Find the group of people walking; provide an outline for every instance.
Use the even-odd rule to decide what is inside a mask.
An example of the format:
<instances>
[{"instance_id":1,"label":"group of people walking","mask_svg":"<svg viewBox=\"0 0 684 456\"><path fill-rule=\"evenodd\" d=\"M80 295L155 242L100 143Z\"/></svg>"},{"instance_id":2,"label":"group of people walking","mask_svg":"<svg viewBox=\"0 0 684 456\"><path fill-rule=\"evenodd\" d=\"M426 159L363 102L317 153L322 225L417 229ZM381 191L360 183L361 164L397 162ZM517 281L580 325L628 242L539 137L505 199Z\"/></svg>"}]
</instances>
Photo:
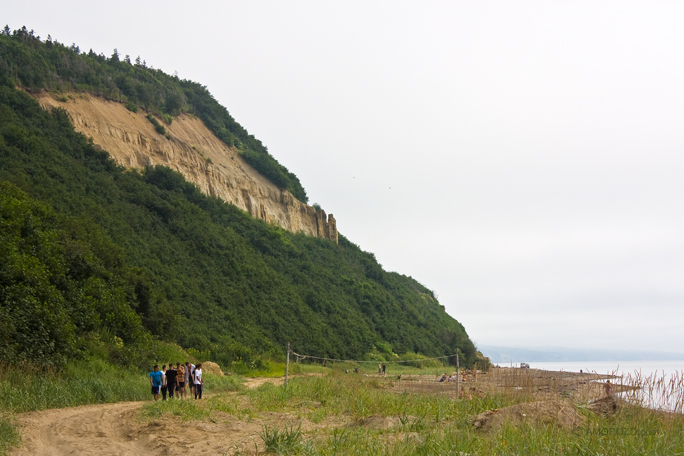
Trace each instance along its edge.
<instances>
[{"instance_id":1,"label":"group of people walking","mask_svg":"<svg viewBox=\"0 0 684 456\"><path fill-rule=\"evenodd\" d=\"M202 363L196 366L189 362L182 364L178 361L175 368L171 362L167 370L167 365L163 365L160 372L158 365L154 365L153 371L149 375L152 393L155 401L159 400L160 392L165 402L167 399L167 392L170 399L177 398L182 399L186 398L188 386L193 394L195 399L201 399L203 390L204 383L202 373Z\"/></svg>"}]
</instances>

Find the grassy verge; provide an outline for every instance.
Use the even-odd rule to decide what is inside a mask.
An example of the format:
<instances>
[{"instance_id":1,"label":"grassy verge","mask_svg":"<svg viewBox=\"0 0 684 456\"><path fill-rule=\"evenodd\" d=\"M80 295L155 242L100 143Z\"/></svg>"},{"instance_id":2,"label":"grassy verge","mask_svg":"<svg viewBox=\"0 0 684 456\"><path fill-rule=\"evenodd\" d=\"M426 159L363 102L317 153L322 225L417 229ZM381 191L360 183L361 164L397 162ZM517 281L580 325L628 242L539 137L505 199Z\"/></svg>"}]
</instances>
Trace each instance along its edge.
<instances>
[{"instance_id":1,"label":"grassy verge","mask_svg":"<svg viewBox=\"0 0 684 456\"><path fill-rule=\"evenodd\" d=\"M238 391L244 388L240 377L219 376L205 373L204 378L205 383L204 387L203 400L199 402L191 398L188 389L188 399L182 400L176 399L172 400L151 402L144 405L140 415L144 419L157 419L166 414L178 416L184 421L210 419L212 414L218 411L242 416L236 401L229 396L214 396L215 393Z\"/></svg>"},{"instance_id":2,"label":"grassy verge","mask_svg":"<svg viewBox=\"0 0 684 456\"><path fill-rule=\"evenodd\" d=\"M0 365L0 455L7 453L8 449L20 444L20 430L15 417L16 413L88 404L149 399L149 382L144 374L135 368L124 368L113 365L101 360L71 362L61 371L44 371L28 366L23 367Z\"/></svg>"},{"instance_id":3,"label":"grassy verge","mask_svg":"<svg viewBox=\"0 0 684 456\"><path fill-rule=\"evenodd\" d=\"M524 423L518 426L508 424L494 431L484 432L475 430L470 423L470 418L484 411L513 405L522 399L504 394L475 397L471 400L456 400L447 396L403 393L387 389L388 383L367 377L332 373L325 376L294 377L287 388L267 383L255 389L239 391L237 395L217 395L201 403L191 401L161 404L146 404L142 416L156 419L169 412L183 420L208 420L219 422L223 419L219 411L245 420L269 416L269 412L285 412L288 421L264 427L258 438L266 450L279 454L344 455L368 454L389 455L431 455L435 454L502 455L537 454L562 455L641 455L684 454L684 416L669 415L635 406L624 406L611 419L599 416L579 406L577 410L587 420L582 426L571 429L548 424L535 425ZM366 418L379 417L393 417L393 425L380 429L365 427L361 424ZM305 433L298 423L308 423ZM253 449L234 450L236 455Z\"/></svg>"},{"instance_id":4,"label":"grassy verge","mask_svg":"<svg viewBox=\"0 0 684 456\"><path fill-rule=\"evenodd\" d=\"M10 448L17 446L21 443L21 435L19 427L13 414L6 412L0 411L0 455L5 455Z\"/></svg>"},{"instance_id":5,"label":"grassy verge","mask_svg":"<svg viewBox=\"0 0 684 456\"><path fill-rule=\"evenodd\" d=\"M374 375L378 373L378 363L384 364L386 368L385 375L390 377L400 375L441 375L445 372L456 372L455 366L447 365L430 359L430 362L422 361L415 361L429 366L414 365L400 362L389 362L377 361L360 363L350 362L329 362L325 364L319 363L308 363L304 362L298 363L294 362L290 364L290 373L311 372L334 372L341 373L347 371L351 373L357 368L360 374Z\"/></svg>"},{"instance_id":6,"label":"grassy verge","mask_svg":"<svg viewBox=\"0 0 684 456\"><path fill-rule=\"evenodd\" d=\"M22 412L97 403L147 399L150 394L148 381L145 374L133 368L127 369L115 366L99 360L75 362L66 366L62 372L42 372L26 367L0 367L0 408L12 412Z\"/></svg>"}]
</instances>

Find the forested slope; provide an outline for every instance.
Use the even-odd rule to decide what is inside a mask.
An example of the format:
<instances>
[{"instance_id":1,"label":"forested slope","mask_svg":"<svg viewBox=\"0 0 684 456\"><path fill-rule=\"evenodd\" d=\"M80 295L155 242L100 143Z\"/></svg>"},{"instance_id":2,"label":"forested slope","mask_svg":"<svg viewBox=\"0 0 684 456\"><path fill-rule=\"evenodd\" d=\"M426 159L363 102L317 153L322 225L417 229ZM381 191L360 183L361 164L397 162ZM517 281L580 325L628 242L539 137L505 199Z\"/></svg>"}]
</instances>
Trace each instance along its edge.
<instances>
[{"instance_id":1,"label":"forested slope","mask_svg":"<svg viewBox=\"0 0 684 456\"><path fill-rule=\"evenodd\" d=\"M0 301L2 360L12 362L26 361L49 365L79 354L88 333L105 330L120 338L123 344L134 345L156 338L205 352L205 356L225 364L239 358L250 363L264 356L281 356L288 340L297 352L337 358L360 358L372 352L419 353L430 356L452 354L459 348L467 363L475 360L475 350L462 325L444 312L432 292L408 276L385 272L373 257L340 235L339 245L329 241L295 234L253 218L236 207L207 196L170 169L161 167L129 172L115 164L107 154L73 128L64 110L45 111L27 94L15 88L19 80L0 74L0 237ZM4 36L2 42L19 38Z\"/></svg>"}]
</instances>

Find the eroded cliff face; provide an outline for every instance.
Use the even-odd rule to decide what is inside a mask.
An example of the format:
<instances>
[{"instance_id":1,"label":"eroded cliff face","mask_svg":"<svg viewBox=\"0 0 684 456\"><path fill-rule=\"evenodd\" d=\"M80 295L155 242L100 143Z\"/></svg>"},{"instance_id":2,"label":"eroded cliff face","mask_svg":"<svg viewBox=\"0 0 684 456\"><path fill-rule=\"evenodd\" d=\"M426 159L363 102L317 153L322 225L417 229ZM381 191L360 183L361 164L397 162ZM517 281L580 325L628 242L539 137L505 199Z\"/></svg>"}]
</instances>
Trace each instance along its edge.
<instances>
[{"instance_id":1,"label":"eroded cliff face","mask_svg":"<svg viewBox=\"0 0 684 456\"><path fill-rule=\"evenodd\" d=\"M151 165L165 165L181 173L187 180L196 184L205 194L218 197L246 211L253 216L278 225L292 232L303 232L308 235L338 241L336 222L332 214L326 217L325 211L320 211L298 200L288 191L280 189L245 162L235 148L229 147L215 136L197 117L186 115L175 117L171 125L165 125L171 139L158 134L143 112L133 113L119 103L84 94L72 94L66 102L57 101L50 94L44 93L35 96L44 108L61 107L69 113L76 130L93 139L94 143L108 151L116 162L128 168L139 168Z\"/></svg>"}]
</instances>

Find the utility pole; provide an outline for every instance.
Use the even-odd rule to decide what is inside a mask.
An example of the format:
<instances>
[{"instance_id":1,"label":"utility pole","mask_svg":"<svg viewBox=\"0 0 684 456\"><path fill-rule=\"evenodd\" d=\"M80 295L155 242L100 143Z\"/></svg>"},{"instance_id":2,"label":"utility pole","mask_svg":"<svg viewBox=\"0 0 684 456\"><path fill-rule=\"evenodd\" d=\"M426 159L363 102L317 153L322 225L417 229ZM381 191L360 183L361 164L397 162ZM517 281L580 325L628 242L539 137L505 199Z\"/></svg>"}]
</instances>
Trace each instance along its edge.
<instances>
[{"instance_id":1,"label":"utility pole","mask_svg":"<svg viewBox=\"0 0 684 456\"><path fill-rule=\"evenodd\" d=\"M285 373L285 379L284 384L285 382L285 387L287 387L288 381L289 364L290 350L290 344L288 341L287 346L286 364Z\"/></svg>"},{"instance_id":2,"label":"utility pole","mask_svg":"<svg viewBox=\"0 0 684 456\"><path fill-rule=\"evenodd\" d=\"M460 376L459 357L459 351L457 348L457 355L456 353L457 363L457 399L460 399Z\"/></svg>"}]
</instances>

